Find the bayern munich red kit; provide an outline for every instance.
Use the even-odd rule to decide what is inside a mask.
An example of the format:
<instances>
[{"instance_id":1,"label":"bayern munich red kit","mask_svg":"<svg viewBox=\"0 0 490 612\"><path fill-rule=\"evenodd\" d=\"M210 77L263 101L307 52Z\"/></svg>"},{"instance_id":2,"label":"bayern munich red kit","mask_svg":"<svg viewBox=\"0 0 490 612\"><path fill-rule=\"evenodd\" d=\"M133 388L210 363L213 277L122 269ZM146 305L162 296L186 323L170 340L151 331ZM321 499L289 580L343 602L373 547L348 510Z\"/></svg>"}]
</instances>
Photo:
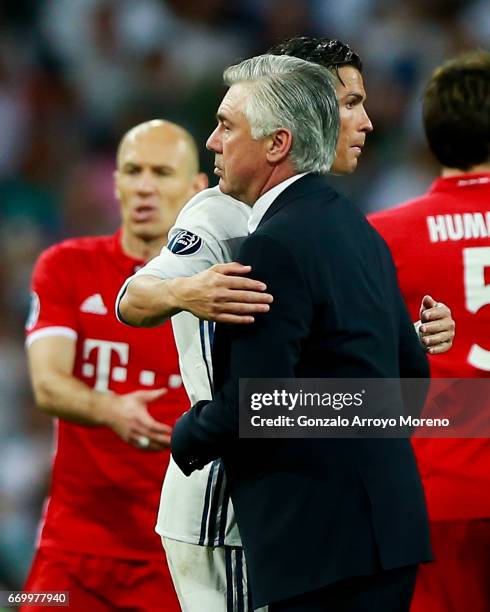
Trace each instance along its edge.
<instances>
[{"instance_id":1,"label":"bayern munich red kit","mask_svg":"<svg viewBox=\"0 0 490 612\"><path fill-rule=\"evenodd\" d=\"M396 264L400 286L412 317L417 317L421 297L420 288L436 296L441 296L450 307L456 324L456 334L452 350L430 358L432 378L488 378L490 374L490 173L455 176L436 180L427 194L400 207L372 215L369 219L389 244ZM416 612L444 612L444 584L460 591L456 596L462 606L469 605L472 612L478 612L490 609L490 446L489 438L473 439L413 439L414 447L427 498L436 563L421 568L412 610ZM455 393L453 410L475 410L465 397ZM481 398L483 410L489 410L488 399ZM451 551L457 551L458 559L451 559ZM425 589L424 579L426 574L430 581ZM430 599L432 589L437 599Z\"/></svg>"},{"instance_id":2,"label":"bayern munich red kit","mask_svg":"<svg viewBox=\"0 0 490 612\"><path fill-rule=\"evenodd\" d=\"M89 567L100 577L109 570L101 562L108 561L112 578L107 581L107 591L124 574L129 598L139 595L135 585L148 583L146 602L139 609L158 610L179 610L159 538L154 530L162 482L170 453L143 451L125 442L108 427L79 425L56 418L54 462L49 495L45 505L39 537L39 551L26 589L33 590L63 589L63 585L48 583L50 570L56 575L56 563L40 564L47 553L64 556L64 564L74 563L71 554L80 555L87 584L98 580ZM119 232L113 236L67 240L46 250L37 261L32 284L32 306L27 328L27 344L43 337L61 335L76 339L76 354L73 375L90 387L102 392L124 394L138 390L167 389L166 395L147 405L151 416L171 426L189 405L179 374L178 358L170 323L154 329L137 329L118 323L113 305L121 283L145 263L128 256L122 251ZM159 572L152 578L143 574L146 562L150 573Z\"/></svg>"}]
</instances>

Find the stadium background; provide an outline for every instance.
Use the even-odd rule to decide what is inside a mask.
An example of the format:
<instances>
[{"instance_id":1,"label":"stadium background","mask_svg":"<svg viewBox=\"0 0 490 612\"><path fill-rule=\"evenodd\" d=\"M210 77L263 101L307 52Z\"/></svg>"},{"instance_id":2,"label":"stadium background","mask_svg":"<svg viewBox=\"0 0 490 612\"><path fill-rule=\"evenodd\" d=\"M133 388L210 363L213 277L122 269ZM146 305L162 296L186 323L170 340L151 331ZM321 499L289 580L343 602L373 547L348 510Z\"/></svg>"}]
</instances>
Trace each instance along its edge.
<instances>
[{"instance_id":1,"label":"stadium background","mask_svg":"<svg viewBox=\"0 0 490 612\"><path fill-rule=\"evenodd\" d=\"M0 11L0 588L20 588L30 560L37 522L48 481L51 452L51 420L37 412L30 392L23 349L23 326L29 302L29 280L33 262L42 248L64 237L113 231L117 224L119 211L112 192L115 146L125 130L140 121L161 116L185 125L202 144L214 125L214 112L222 95L221 70L227 63L262 52L285 37L304 34L338 37L352 45L365 62L364 77L368 93L367 109L375 126L355 176L332 181L367 211L384 208L424 192L438 170L425 146L421 124L421 91L432 69L445 58L471 47L490 48L490 14L486 0L341 0L61 0L1 0ZM202 168L210 173L212 157L201 147Z\"/></svg>"}]
</instances>

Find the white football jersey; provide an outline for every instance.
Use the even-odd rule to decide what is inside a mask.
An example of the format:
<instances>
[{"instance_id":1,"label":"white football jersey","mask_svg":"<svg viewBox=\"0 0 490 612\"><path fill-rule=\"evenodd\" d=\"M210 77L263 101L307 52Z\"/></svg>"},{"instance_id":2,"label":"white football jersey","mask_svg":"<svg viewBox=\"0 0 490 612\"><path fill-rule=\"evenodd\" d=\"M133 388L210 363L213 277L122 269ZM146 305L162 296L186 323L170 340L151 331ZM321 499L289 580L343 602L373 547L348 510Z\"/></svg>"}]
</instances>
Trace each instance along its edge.
<instances>
[{"instance_id":1,"label":"white football jersey","mask_svg":"<svg viewBox=\"0 0 490 612\"><path fill-rule=\"evenodd\" d=\"M218 263L228 263L235 259L240 244L247 235L247 225L251 210L249 206L221 193L217 186L200 192L189 201L182 210L168 236L168 245L162 249L161 253L142 268L135 275L152 275L164 279L169 279L196 274ZM226 545L238 547L241 543L221 461L216 459L202 470L196 471L186 478L171 458L164 480L156 530L162 536L180 541L208 546ZM183 312L171 318L178 351L182 378L191 406L198 401L212 398L212 384L213 376L211 355L214 327L212 322L200 320L188 312Z\"/></svg>"}]
</instances>

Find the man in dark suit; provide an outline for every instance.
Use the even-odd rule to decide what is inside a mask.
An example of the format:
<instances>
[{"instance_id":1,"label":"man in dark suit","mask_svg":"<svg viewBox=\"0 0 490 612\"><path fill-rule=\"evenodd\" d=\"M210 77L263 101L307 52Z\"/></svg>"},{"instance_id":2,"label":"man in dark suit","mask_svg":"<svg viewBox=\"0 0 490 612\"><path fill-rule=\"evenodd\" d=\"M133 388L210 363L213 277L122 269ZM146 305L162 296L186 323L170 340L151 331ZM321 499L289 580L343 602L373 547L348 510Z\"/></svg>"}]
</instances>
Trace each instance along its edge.
<instances>
[{"instance_id":1,"label":"man in dark suit","mask_svg":"<svg viewBox=\"0 0 490 612\"><path fill-rule=\"evenodd\" d=\"M428 376L427 362L401 298L391 257L384 242L352 204L331 189L322 176L332 163L338 131L338 109L329 71L296 58L261 56L226 70L225 81L230 87L217 112L218 126L207 142L213 152L221 190L253 206L249 227L252 233L243 243L238 260L252 266L253 275L265 282L274 299L270 312L257 316L253 327L217 325L215 347L215 396L211 402L199 402L177 422L172 439L173 457L186 475L217 457L223 458L248 563L255 607L270 604L270 611L408 611L418 563L431 558L423 493L410 445L407 439L304 439L248 440L238 438L238 379L243 378L387 378Z\"/></svg>"}]
</instances>

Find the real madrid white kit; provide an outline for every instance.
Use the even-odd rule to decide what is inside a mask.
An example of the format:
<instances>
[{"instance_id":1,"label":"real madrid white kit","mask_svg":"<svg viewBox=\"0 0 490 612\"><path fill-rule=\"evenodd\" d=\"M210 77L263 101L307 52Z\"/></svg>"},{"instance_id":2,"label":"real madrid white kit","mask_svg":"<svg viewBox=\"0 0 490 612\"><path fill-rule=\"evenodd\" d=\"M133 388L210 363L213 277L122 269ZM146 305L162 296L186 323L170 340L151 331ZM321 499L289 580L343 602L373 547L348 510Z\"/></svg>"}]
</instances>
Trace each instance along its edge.
<instances>
[{"instance_id":1,"label":"real madrid white kit","mask_svg":"<svg viewBox=\"0 0 490 612\"><path fill-rule=\"evenodd\" d=\"M229 612L253 610L247 594L246 566L222 463L218 459L186 478L171 458L163 485L156 530L163 538L169 564L182 608L189 612ZM165 279L194 275L216 264L234 261L241 243L248 233L247 225L251 212L249 206L221 193L217 186L200 192L190 200L182 210L169 234L168 244L157 257L150 261L125 283L118 296L118 302L131 279L139 275L150 275ZM182 378L191 405L212 397L212 364L211 355L214 327L212 322L200 320L188 312L182 312L171 318L178 351Z\"/></svg>"}]
</instances>

